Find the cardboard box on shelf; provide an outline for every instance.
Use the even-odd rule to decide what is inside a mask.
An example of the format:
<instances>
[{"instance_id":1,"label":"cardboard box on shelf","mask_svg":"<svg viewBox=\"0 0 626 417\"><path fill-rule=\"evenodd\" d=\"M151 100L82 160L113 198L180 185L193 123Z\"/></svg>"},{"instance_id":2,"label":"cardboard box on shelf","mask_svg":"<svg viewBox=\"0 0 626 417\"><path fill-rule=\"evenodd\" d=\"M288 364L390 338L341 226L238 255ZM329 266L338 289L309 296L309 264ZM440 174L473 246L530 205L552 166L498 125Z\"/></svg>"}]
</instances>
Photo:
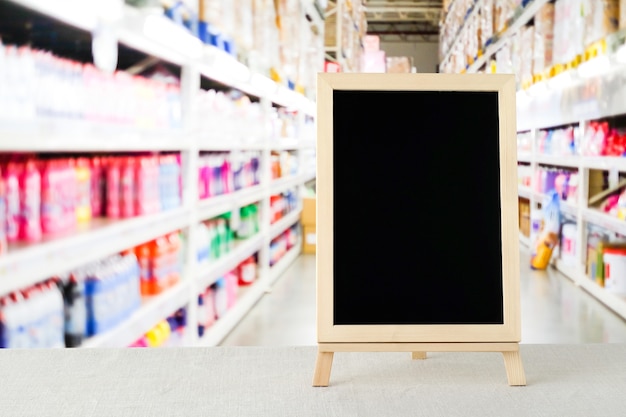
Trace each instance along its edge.
<instances>
[{"instance_id":1,"label":"cardboard box on shelf","mask_svg":"<svg viewBox=\"0 0 626 417\"><path fill-rule=\"evenodd\" d=\"M379 36L375 35L366 35L363 39L364 53L371 52L375 52L380 50L380 40Z\"/></svg>"},{"instance_id":2,"label":"cardboard box on shelf","mask_svg":"<svg viewBox=\"0 0 626 417\"><path fill-rule=\"evenodd\" d=\"M303 209L301 215L301 222L303 226L311 226L316 227L316 199L311 197L306 197L302 199L303 205Z\"/></svg>"},{"instance_id":3,"label":"cardboard box on shelf","mask_svg":"<svg viewBox=\"0 0 626 417\"><path fill-rule=\"evenodd\" d=\"M316 226L304 226L303 231L303 240L302 253L307 254L316 254Z\"/></svg>"},{"instance_id":4,"label":"cardboard box on shelf","mask_svg":"<svg viewBox=\"0 0 626 417\"><path fill-rule=\"evenodd\" d=\"M384 50L364 52L361 58L361 68L362 72L369 73L386 73L386 55Z\"/></svg>"},{"instance_id":5,"label":"cardboard box on shelf","mask_svg":"<svg viewBox=\"0 0 626 417\"><path fill-rule=\"evenodd\" d=\"M397 56L393 57L386 57L387 71L389 73L410 73L412 67L410 58L406 56Z\"/></svg>"}]
</instances>

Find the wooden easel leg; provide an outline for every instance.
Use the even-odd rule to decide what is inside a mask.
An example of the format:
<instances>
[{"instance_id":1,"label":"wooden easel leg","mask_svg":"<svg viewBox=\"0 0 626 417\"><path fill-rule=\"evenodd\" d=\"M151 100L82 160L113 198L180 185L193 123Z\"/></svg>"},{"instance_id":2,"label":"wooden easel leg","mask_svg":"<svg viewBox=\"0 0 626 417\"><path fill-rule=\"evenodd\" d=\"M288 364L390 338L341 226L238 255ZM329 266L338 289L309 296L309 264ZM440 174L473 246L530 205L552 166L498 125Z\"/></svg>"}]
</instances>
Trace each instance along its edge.
<instances>
[{"instance_id":1,"label":"wooden easel leg","mask_svg":"<svg viewBox=\"0 0 626 417\"><path fill-rule=\"evenodd\" d=\"M414 352L416 351L412 352L412 359L415 360L422 360L427 358L427 352L420 352L422 351Z\"/></svg>"},{"instance_id":2,"label":"wooden easel leg","mask_svg":"<svg viewBox=\"0 0 626 417\"><path fill-rule=\"evenodd\" d=\"M313 387L326 387L329 385L329 381L330 377L334 352L318 352L316 362L314 375L313 382Z\"/></svg>"},{"instance_id":3,"label":"wooden easel leg","mask_svg":"<svg viewBox=\"0 0 626 417\"><path fill-rule=\"evenodd\" d=\"M502 352L504 359L505 366L509 385L512 386L526 386L526 381L525 374L521 358L520 351L506 351Z\"/></svg>"}]
</instances>

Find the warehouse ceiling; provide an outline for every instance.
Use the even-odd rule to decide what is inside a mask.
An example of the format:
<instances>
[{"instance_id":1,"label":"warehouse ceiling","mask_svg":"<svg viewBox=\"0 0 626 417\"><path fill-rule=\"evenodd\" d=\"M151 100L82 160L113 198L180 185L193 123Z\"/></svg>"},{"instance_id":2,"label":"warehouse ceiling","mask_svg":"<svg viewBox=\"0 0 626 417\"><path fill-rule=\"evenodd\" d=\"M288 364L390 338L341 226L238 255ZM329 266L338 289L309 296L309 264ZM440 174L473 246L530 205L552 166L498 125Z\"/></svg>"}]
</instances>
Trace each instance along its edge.
<instances>
[{"instance_id":1,"label":"warehouse ceiling","mask_svg":"<svg viewBox=\"0 0 626 417\"><path fill-rule=\"evenodd\" d=\"M374 34L380 36L381 40L390 41L396 40L407 41L438 40L439 26L442 10L442 0L365 0L368 29L368 34Z\"/></svg>"}]
</instances>

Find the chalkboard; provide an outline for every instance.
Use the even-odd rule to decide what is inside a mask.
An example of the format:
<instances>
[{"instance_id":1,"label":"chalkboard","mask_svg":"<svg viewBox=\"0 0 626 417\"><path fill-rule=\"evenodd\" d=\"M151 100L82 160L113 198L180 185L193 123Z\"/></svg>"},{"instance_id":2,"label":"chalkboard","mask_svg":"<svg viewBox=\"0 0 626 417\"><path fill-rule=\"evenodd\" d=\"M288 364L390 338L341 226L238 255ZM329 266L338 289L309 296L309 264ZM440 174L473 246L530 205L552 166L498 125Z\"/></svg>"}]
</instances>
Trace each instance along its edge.
<instances>
[{"instance_id":1,"label":"chalkboard","mask_svg":"<svg viewBox=\"0 0 626 417\"><path fill-rule=\"evenodd\" d=\"M517 223L517 178L515 115L515 79L511 76L497 75L395 74L320 74L318 78L318 217L317 221L318 339L320 343L352 342L515 342L520 340L519 305L519 235Z\"/></svg>"},{"instance_id":2,"label":"chalkboard","mask_svg":"<svg viewBox=\"0 0 626 417\"><path fill-rule=\"evenodd\" d=\"M333 135L334 287L334 324L503 324L502 260L498 110L498 92L368 91L335 90L333 96Z\"/></svg>"}]
</instances>

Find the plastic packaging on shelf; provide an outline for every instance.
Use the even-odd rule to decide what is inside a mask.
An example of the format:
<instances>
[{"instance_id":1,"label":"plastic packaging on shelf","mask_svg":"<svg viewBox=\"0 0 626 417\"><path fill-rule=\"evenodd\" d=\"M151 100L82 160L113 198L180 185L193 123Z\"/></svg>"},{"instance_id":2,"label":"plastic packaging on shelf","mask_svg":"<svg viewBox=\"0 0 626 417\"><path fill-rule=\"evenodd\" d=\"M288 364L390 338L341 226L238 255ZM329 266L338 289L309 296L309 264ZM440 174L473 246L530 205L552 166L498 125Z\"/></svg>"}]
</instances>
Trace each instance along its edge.
<instances>
[{"instance_id":1,"label":"plastic packaging on shelf","mask_svg":"<svg viewBox=\"0 0 626 417\"><path fill-rule=\"evenodd\" d=\"M77 279L84 280L87 317L86 336L90 337L104 332L111 329L129 317L131 313L140 307L141 301L139 281L140 277L139 267L136 256L131 254L113 256L102 261L91 264L76 272Z\"/></svg>"},{"instance_id":2,"label":"plastic packaging on shelf","mask_svg":"<svg viewBox=\"0 0 626 417\"><path fill-rule=\"evenodd\" d=\"M300 227L298 223L285 230L282 234L275 238L270 243L270 266L273 266L280 261L287 252L295 246L300 239Z\"/></svg>"},{"instance_id":3,"label":"plastic packaging on shelf","mask_svg":"<svg viewBox=\"0 0 626 417\"><path fill-rule=\"evenodd\" d=\"M577 141L580 129L577 127L568 127L559 129L541 130L538 135L537 144L538 153L542 155L552 155L559 156L578 155L578 145Z\"/></svg>"},{"instance_id":4,"label":"plastic packaging on shelf","mask_svg":"<svg viewBox=\"0 0 626 417\"><path fill-rule=\"evenodd\" d=\"M240 190L244 188L251 187L260 183L260 152L254 151L235 151L228 153L207 153L201 154L199 164L199 198L204 199Z\"/></svg>"},{"instance_id":5,"label":"plastic packaging on shelf","mask_svg":"<svg viewBox=\"0 0 626 417\"><path fill-rule=\"evenodd\" d=\"M128 347L178 347L182 346L186 330L187 321L185 308L181 308L168 317L160 321L140 338Z\"/></svg>"},{"instance_id":6,"label":"plastic packaging on shelf","mask_svg":"<svg viewBox=\"0 0 626 417\"><path fill-rule=\"evenodd\" d=\"M558 168L553 168L541 166L535 171L536 184L535 191L542 193L548 193L555 192L560 200L574 203L577 201L578 189L578 175L577 171Z\"/></svg>"},{"instance_id":7,"label":"plastic packaging on shelf","mask_svg":"<svg viewBox=\"0 0 626 417\"><path fill-rule=\"evenodd\" d=\"M140 155L103 157L99 156L79 156L74 158L39 156L30 156L7 154L0 157L0 170L3 175L4 193L6 205L6 217L1 226L9 242L21 241L34 242L41 240L42 236L49 236L74 230L78 225L88 223L93 217L126 218L151 214L173 209L181 205L181 187L180 162L176 155L170 154L155 156Z\"/></svg>"},{"instance_id":8,"label":"plastic packaging on shelf","mask_svg":"<svg viewBox=\"0 0 626 417\"><path fill-rule=\"evenodd\" d=\"M577 56L581 56L584 51L584 44L585 24L584 17L582 13L584 0L558 0L555 2L554 33L554 47L553 58L555 64L568 64L575 60Z\"/></svg>"},{"instance_id":9,"label":"plastic packaging on shelf","mask_svg":"<svg viewBox=\"0 0 626 417\"><path fill-rule=\"evenodd\" d=\"M541 270L546 269L549 263L553 250L559 241L560 220L559 197L556 192L550 192L546 198L546 203L543 207L543 227L538 236L536 241L531 243L533 246L533 252L531 258L531 268Z\"/></svg>"},{"instance_id":10,"label":"plastic packaging on shelf","mask_svg":"<svg viewBox=\"0 0 626 417\"><path fill-rule=\"evenodd\" d=\"M576 265L577 261L577 248L578 244L577 239L578 231L577 224L569 222L562 225L561 232L560 252L560 256L563 262L568 265L572 266Z\"/></svg>"},{"instance_id":11,"label":"plastic packaging on shelf","mask_svg":"<svg viewBox=\"0 0 626 417\"><path fill-rule=\"evenodd\" d=\"M271 224L275 223L288 214L293 211L297 209L298 205L298 201L297 196L295 190L288 190L280 194L271 196L270 197L270 222Z\"/></svg>"},{"instance_id":12,"label":"plastic packaging on shelf","mask_svg":"<svg viewBox=\"0 0 626 417\"><path fill-rule=\"evenodd\" d=\"M235 235L240 232L231 228L231 213L225 213L223 215L200 223L197 233L196 254L199 263L213 262L231 252L234 247L234 237L244 238L244 235ZM246 217L245 221L240 221L239 227L248 226L248 220ZM252 211L253 206L246 206L246 210ZM256 217L250 219L255 221ZM249 230L254 232L254 228ZM250 237L246 234L245 238Z\"/></svg>"},{"instance_id":13,"label":"plastic packaging on shelf","mask_svg":"<svg viewBox=\"0 0 626 417\"><path fill-rule=\"evenodd\" d=\"M619 0L587 0L582 3L583 6L581 12L584 17L584 25L585 29L584 38L584 46L588 46L614 32L619 28L619 17L620 11L619 6Z\"/></svg>"},{"instance_id":14,"label":"plastic packaging on shelf","mask_svg":"<svg viewBox=\"0 0 626 417\"><path fill-rule=\"evenodd\" d=\"M256 281L258 274L258 269L257 260L255 256L251 256L242 262L238 267L238 281L240 286L245 286L250 285Z\"/></svg>"},{"instance_id":15,"label":"plastic packaging on shelf","mask_svg":"<svg viewBox=\"0 0 626 417\"><path fill-rule=\"evenodd\" d=\"M271 170L271 178L274 179L284 177L297 175L299 171L299 162L297 157L293 153L286 151L272 151L270 160Z\"/></svg>"},{"instance_id":16,"label":"plastic packaging on shelf","mask_svg":"<svg viewBox=\"0 0 626 417\"><path fill-rule=\"evenodd\" d=\"M180 281L182 273L181 244L179 234L175 233L171 233L136 247L134 252L138 260L140 271L140 286L141 294L145 296L156 295L168 289Z\"/></svg>"},{"instance_id":17,"label":"plastic packaging on shelf","mask_svg":"<svg viewBox=\"0 0 626 417\"><path fill-rule=\"evenodd\" d=\"M520 186L529 187L531 186L532 173L533 171L531 166L529 165L522 164L518 164L517 169L518 167L518 183Z\"/></svg>"},{"instance_id":18,"label":"plastic packaging on shelf","mask_svg":"<svg viewBox=\"0 0 626 417\"><path fill-rule=\"evenodd\" d=\"M65 346L64 339L64 308L63 297L57 280L48 280L19 291L13 292L0 299L0 348L60 348Z\"/></svg>"},{"instance_id":19,"label":"plastic packaging on shelf","mask_svg":"<svg viewBox=\"0 0 626 417\"><path fill-rule=\"evenodd\" d=\"M154 129L171 128L180 128L182 121L178 110L181 101L179 87L150 79L118 71L112 74L101 71L91 64L86 64L55 56L50 52L32 49L26 46L0 45L0 60L4 69L0 74L0 119L11 121L32 121L40 118L73 121L85 121L129 127ZM158 109L167 109L163 113ZM90 139L86 135L85 142Z\"/></svg>"},{"instance_id":20,"label":"plastic packaging on shelf","mask_svg":"<svg viewBox=\"0 0 626 417\"><path fill-rule=\"evenodd\" d=\"M223 276L218 278L215 282L199 294L198 299L198 325L197 329L199 337L204 336L208 329L212 327L215 322L222 318L236 305L239 286L239 268L227 273Z\"/></svg>"},{"instance_id":21,"label":"plastic packaging on shelf","mask_svg":"<svg viewBox=\"0 0 626 417\"><path fill-rule=\"evenodd\" d=\"M593 121L589 123L582 141L582 154L588 156L626 156L626 131L623 129L618 129L610 126L608 122L604 121Z\"/></svg>"},{"instance_id":22,"label":"plastic packaging on shelf","mask_svg":"<svg viewBox=\"0 0 626 417\"><path fill-rule=\"evenodd\" d=\"M534 75L544 77L545 73L553 64L554 30L554 3L547 3L542 6L534 17L534 25L535 29L534 33L533 54L533 69L532 71Z\"/></svg>"}]
</instances>

